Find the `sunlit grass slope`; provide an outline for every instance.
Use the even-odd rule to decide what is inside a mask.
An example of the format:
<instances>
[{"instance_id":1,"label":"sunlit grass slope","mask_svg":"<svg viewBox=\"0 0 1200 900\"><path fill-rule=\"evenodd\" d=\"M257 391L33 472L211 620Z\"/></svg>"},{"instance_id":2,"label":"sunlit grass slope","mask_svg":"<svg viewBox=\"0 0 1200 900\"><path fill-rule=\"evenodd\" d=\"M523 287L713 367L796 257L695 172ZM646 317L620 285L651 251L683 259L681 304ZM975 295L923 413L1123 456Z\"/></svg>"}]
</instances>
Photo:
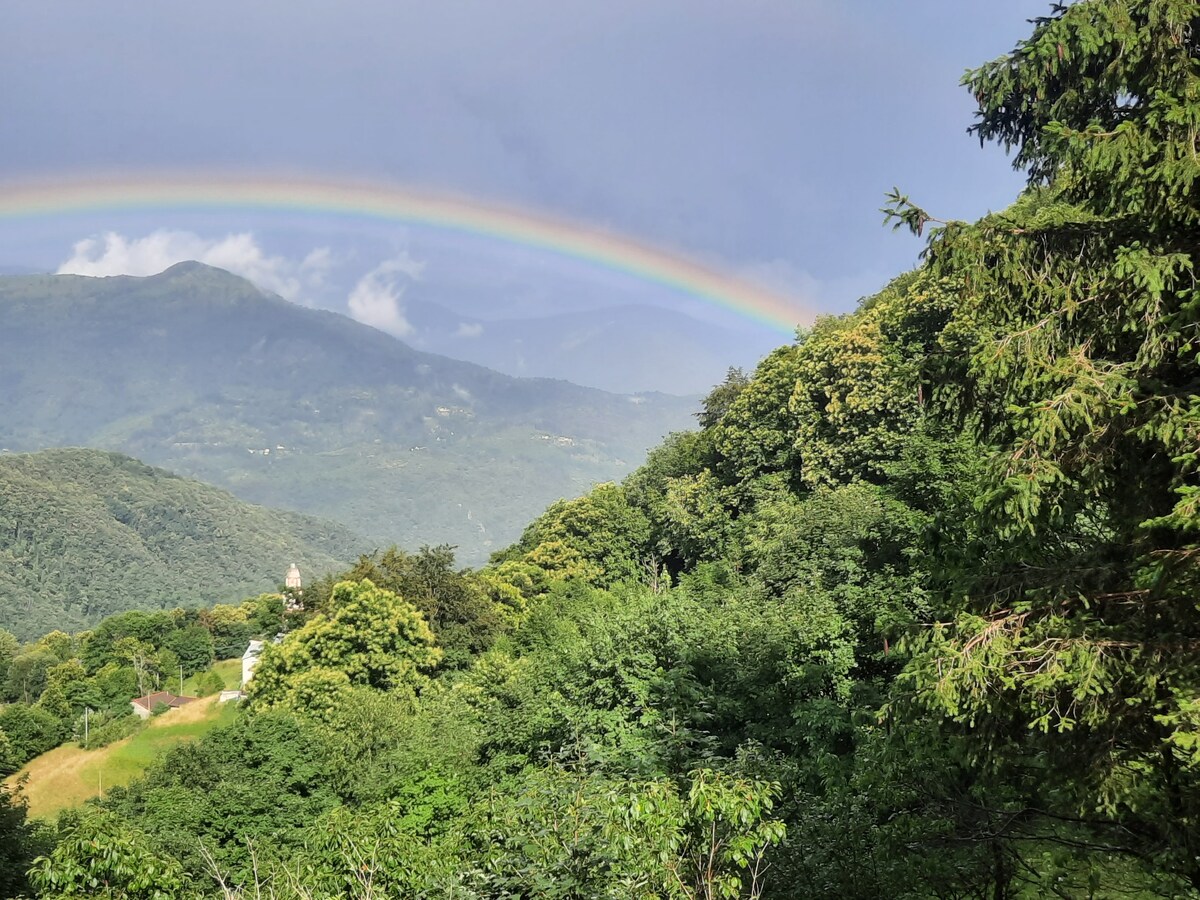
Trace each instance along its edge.
<instances>
[{"instance_id":1,"label":"sunlit grass slope","mask_svg":"<svg viewBox=\"0 0 1200 900\"><path fill-rule=\"evenodd\" d=\"M128 738L99 749L88 751L73 743L61 746L34 759L11 780L29 775L25 790L31 817L50 818L63 809L80 805L104 789L127 784L145 771L148 766L163 753L181 743L197 739L215 727L231 722L236 713L236 703L219 704L215 695L153 718L146 728ZM228 668L231 660L217 665Z\"/></svg>"}]
</instances>

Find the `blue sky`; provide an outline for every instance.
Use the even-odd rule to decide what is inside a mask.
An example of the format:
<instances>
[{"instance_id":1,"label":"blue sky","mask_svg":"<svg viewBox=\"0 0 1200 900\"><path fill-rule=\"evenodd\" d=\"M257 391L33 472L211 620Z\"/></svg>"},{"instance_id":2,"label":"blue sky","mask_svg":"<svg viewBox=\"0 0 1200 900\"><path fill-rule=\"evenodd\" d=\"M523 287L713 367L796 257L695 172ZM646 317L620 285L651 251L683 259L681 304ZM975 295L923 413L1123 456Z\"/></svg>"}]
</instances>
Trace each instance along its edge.
<instances>
[{"instance_id":1,"label":"blue sky","mask_svg":"<svg viewBox=\"0 0 1200 900\"><path fill-rule=\"evenodd\" d=\"M958 82L964 70L1006 52L1050 6L1045 0L611 0L600 3L528 0L420 3L391 0L207 0L203 3L115 0L103 3L5 3L0 16L7 51L0 57L0 181L122 170L214 168L386 180L541 210L613 229L802 297L831 312L844 310L916 260L917 240L880 227L883 194L895 184L940 216L970 218L1009 203L1022 183L1003 155L967 136L973 104ZM115 214L0 223L0 267L136 273L184 252L228 261L298 301L345 311L352 292L368 279L394 300L403 323L404 299L418 297L483 317L519 316L615 303L655 303L719 321L713 311L646 285L613 283L581 266L530 256L528 251L403 228L263 215L181 213L166 216Z\"/></svg>"}]
</instances>

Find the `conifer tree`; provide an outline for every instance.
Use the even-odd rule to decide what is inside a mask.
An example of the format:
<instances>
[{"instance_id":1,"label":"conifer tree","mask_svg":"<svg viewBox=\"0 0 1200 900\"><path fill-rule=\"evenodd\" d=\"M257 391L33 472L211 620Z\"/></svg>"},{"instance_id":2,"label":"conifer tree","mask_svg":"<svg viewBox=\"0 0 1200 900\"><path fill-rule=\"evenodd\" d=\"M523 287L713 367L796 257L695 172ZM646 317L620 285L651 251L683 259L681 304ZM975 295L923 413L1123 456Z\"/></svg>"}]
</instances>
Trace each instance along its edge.
<instances>
[{"instance_id":1,"label":"conifer tree","mask_svg":"<svg viewBox=\"0 0 1200 900\"><path fill-rule=\"evenodd\" d=\"M1175 870L1200 888L1200 471L1200 300L1194 274L1200 231L1196 178L1200 171L1200 4L1186 0L1084 0L1055 8L1013 52L965 76L980 108L973 133L1015 151L1015 164L1029 174L1030 189L1014 207L976 223L940 222L896 192L887 213L919 233L931 224L926 273L956 287L960 301L942 339L937 396L944 414L966 425L995 452L978 491L973 541L951 564L948 621L922 635L913 672L935 706L971 727L992 760L1016 749L1039 764L1088 819L1117 826L1136 852L1170 857Z\"/></svg>"}]
</instances>

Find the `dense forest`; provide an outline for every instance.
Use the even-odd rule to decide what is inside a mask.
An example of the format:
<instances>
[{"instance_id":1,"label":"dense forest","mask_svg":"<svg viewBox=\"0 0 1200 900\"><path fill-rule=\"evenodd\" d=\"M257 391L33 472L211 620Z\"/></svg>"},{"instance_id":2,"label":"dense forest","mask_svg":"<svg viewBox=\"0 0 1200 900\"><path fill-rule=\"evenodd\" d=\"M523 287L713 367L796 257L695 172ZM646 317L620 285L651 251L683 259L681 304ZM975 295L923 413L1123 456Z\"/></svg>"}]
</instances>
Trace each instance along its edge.
<instances>
[{"instance_id":1,"label":"dense forest","mask_svg":"<svg viewBox=\"0 0 1200 900\"><path fill-rule=\"evenodd\" d=\"M48 825L25 821L18 787L9 790L0 845L11 848L1 884L36 897L848 898L1200 897L1200 538L1200 299L1192 272L1200 226L1196 188L1200 95L1200 3L1177 0L1083 0L1053 9L1014 52L965 77L979 108L974 134L1009 148L1030 185L1011 207L973 223L938 218L896 192L886 215L929 239L922 263L846 316L821 320L746 374L735 370L704 399L697 430L673 435L630 477L549 507L514 544L477 571L456 570L446 548L376 554L310 587L280 642L267 645L237 721L167 755L140 780ZM66 640L86 649L96 634Z\"/></svg>"}]
</instances>

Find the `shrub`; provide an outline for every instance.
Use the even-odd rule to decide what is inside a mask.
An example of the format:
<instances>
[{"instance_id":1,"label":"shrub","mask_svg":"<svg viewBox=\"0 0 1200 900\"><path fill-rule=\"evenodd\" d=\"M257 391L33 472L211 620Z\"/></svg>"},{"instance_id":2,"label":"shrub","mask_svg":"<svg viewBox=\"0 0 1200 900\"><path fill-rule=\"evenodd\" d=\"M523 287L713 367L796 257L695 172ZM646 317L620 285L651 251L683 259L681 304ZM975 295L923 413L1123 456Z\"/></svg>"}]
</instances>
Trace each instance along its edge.
<instances>
[{"instance_id":1,"label":"shrub","mask_svg":"<svg viewBox=\"0 0 1200 900\"><path fill-rule=\"evenodd\" d=\"M198 677L195 686L196 695L200 697L204 697L221 692L225 689L225 683L223 678L215 671L211 670Z\"/></svg>"},{"instance_id":2,"label":"shrub","mask_svg":"<svg viewBox=\"0 0 1200 900\"><path fill-rule=\"evenodd\" d=\"M139 717L130 712L125 714L101 713L91 716L85 744L82 717L76 722L74 738L86 749L98 749L129 736L139 730L144 721Z\"/></svg>"}]
</instances>

